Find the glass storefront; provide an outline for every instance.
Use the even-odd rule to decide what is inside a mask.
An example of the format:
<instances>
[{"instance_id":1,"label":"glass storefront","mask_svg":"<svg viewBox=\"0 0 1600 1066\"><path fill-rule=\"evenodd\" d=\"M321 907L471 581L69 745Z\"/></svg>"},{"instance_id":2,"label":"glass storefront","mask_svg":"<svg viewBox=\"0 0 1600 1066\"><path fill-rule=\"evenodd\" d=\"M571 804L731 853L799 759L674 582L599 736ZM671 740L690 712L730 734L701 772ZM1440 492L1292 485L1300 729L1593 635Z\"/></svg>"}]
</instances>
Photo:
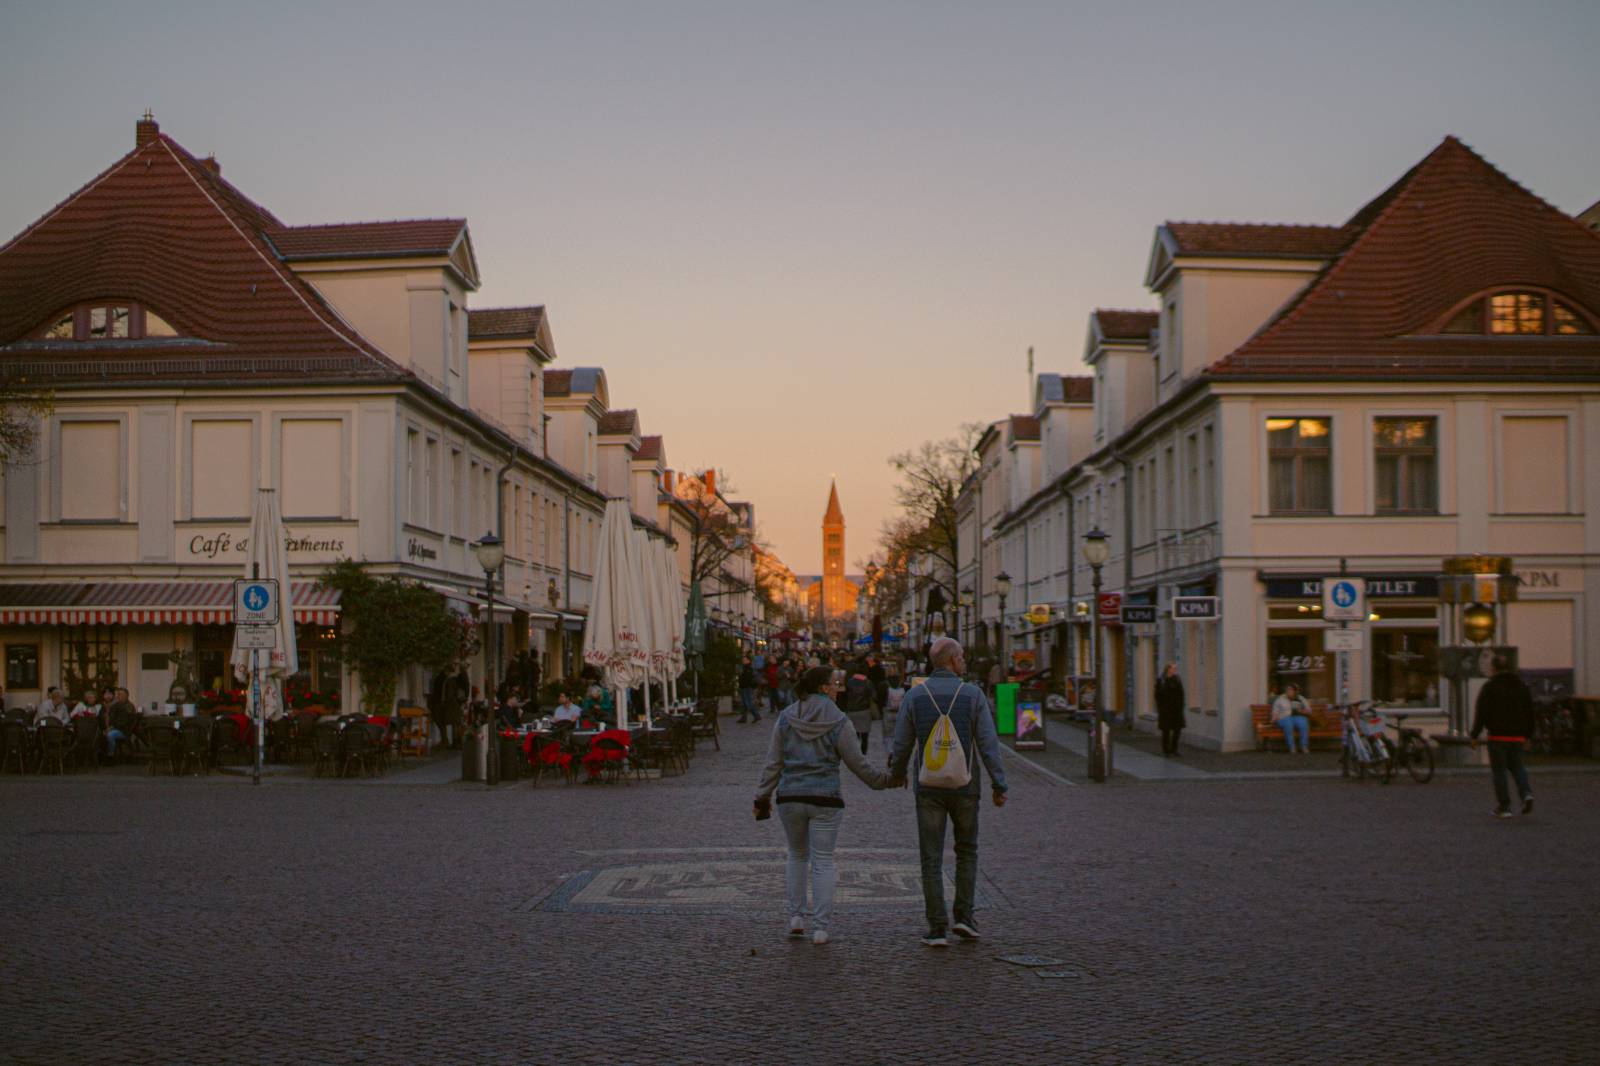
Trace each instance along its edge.
<instances>
[{"instance_id":1,"label":"glass storefront","mask_svg":"<svg viewBox=\"0 0 1600 1066\"><path fill-rule=\"evenodd\" d=\"M1295 685L1308 701L1332 702L1336 696L1335 656L1325 652L1323 645L1323 627L1292 627L1270 627L1267 634L1267 668L1266 691L1269 698L1280 694L1289 683Z\"/></svg>"},{"instance_id":2,"label":"glass storefront","mask_svg":"<svg viewBox=\"0 0 1600 1066\"><path fill-rule=\"evenodd\" d=\"M1376 581L1369 579L1369 616L1365 625L1364 654L1351 654L1351 698L1368 698L1395 706L1430 708L1439 706L1437 656L1439 643L1438 608L1434 600L1403 599L1371 595ZM1338 655L1325 650L1323 635L1329 627L1321 621L1320 589L1316 589L1319 599L1269 600L1265 691L1268 699L1281 692L1285 684L1296 683L1308 701L1337 702ZM1405 589L1414 595L1417 582L1410 579L1413 587Z\"/></svg>"}]
</instances>

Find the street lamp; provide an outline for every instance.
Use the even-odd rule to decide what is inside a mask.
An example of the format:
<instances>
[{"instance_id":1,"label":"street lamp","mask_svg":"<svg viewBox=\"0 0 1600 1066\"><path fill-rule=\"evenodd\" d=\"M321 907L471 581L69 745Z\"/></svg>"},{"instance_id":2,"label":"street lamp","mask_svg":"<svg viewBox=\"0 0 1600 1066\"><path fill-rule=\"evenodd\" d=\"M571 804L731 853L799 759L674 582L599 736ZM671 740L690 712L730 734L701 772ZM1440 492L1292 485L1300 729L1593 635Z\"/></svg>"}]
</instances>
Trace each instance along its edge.
<instances>
[{"instance_id":1,"label":"street lamp","mask_svg":"<svg viewBox=\"0 0 1600 1066\"><path fill-rule=\"evenodd\" d=\"M1003 570L994 578L999 604L999 620L998 653L1003 676L1010 676L1006 656L1006 602L1012 588L1012 582L1008 573Z\"/></svg>"},{"instance_id":2,"label":"street lamp","mask_svg":"<svg viewBox=\"0 0 1600 1066\"><path fill-rule=\"evenodd\" d=\"M962 635L965 642L970 643L971 639L972 618L974 602L974 591L969 585L960 590L960 604L965 614L965 624L962 631Z\"/></svg>"},{"instance_id":3,"label":"street lamp","mask_svg":"<svg viewBox=\"0 0 1600 1066\"><path fill-rule=\"evenodd\" d=\"M498 783L498 736L495 727L495 638L494 607L495 575L504 562L504 544L491 532L487 532L482 539L470 546L485 574L486 586L486 615L488 626L485 654L486 675L484 693L488 714L483 730L484 771L485 783L492 786Z\"/></svg>"},{"instance_id":4,"label":"street lamp","mask_svg":"<svg viewBox=\"0 0 1600 1066\"><path fill-rule=\"evenodd\" d=\"M1085 534L1082 550L1084 559L1092 567L1091 642L1091 674L1094 680L1095 702L1095 713L1092 721L1093 735L1090 742L1090 775L1093 780L1104 781L1106 776L1104 754L1100 749L1105 700L1100 677L1100 623L1099 608L1102 579L1102 569L1109 556L1108 534L1096 527Z\"/></svg>"}]
</instances>

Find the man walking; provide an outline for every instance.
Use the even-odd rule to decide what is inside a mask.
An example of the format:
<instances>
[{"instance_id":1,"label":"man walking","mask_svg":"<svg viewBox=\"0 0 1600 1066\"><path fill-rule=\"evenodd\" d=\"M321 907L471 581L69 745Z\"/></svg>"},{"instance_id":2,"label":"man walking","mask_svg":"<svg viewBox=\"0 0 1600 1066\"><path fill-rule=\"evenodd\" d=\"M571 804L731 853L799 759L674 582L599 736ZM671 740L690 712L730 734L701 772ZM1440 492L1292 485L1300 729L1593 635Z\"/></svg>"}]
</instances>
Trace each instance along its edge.
<instances>
[{"instance_id":1,"label":"man walking","mask_svg":"<svg viewBox=\"0 0 1600 1066\"><path fill-rule=\"evenodd\" d=\"M755 703L757 680L757 675L750 656L745 654L742 659L738 677L738 684L741 712L738 723L743 724L748 721L759 721L761 717Z\"/></svg>"},{"instance_id":2,"label":"man walking","mask_svg":"<svg viewBox=\"0 0 1600 1066\"><path fill-rule=\"evenodd\" d=\"M951 928L961 938L974 941L980 937L973 918L978 847L978 812L981 789L975 762L980 755L992 781L994 806L1004 806L1007 788L996 729L990 706L981 689L960 679L966 668L963 647L954 639L942 637L933 642L929 654L931 673L927 681L906 693L900 705L889 768L891 776L903 786L914 752L919 756L911 769L916 805L922 883L928 929L921 942L930 947L947 947L943 871L945 822L948 818L953 828L956 863L956 891ZM925 787L920 780L921 754L941 716L947 714L969 763L970 781L960 788Z\"/></svg>"},{"instance_id":3,"label":"man walking","mask_svg":"<svg viewBox=\"0 0 1600 1066\"><path fill-rule=\"evenodd\" d=\"M1500 818L1512 818L1507 779L1508 770L1515 779L1521 801L1521 811L1525 816L1533 812L1533 797L1523 757L1525 741L1534 728L1534 715L1531 695L1526 685L1512 669L1508 657L1497 654L1493 660L1493 674L1479 693L1476 701L1474 722L1470 733L1473 748L1477 747L1479 734L1487 730L1493 780L1497 804L1491 815Z\"/></svg>"}]
</instances>

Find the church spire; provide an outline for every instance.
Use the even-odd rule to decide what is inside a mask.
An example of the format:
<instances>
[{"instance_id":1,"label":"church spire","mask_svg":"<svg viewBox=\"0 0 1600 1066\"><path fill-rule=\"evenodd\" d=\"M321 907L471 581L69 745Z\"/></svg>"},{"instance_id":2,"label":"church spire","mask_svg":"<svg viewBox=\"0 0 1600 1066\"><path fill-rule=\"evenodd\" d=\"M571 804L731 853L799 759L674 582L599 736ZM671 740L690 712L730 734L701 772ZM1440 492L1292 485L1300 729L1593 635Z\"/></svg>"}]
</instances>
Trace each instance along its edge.
<instances>
[{"instance_id":1,"label":"church spire","mask_svg":"<svg viewBox=\"0 0 1600 1066\"><path fill-rule=\"evenodd\" d=\"M830 495L824 519L824 524L844 524L844 519L837 492L836 482L830 480Z\"/></svg>"}]
</instances>

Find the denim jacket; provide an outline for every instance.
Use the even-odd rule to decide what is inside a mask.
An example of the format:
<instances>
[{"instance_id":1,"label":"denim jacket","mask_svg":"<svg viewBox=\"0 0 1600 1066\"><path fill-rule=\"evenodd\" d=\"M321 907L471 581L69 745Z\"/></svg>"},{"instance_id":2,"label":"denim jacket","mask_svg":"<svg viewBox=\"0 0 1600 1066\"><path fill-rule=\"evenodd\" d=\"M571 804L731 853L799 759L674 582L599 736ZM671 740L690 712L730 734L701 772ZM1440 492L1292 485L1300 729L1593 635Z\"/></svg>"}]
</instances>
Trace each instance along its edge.
<instances>
[{"instance_id":1,"label":"denim jacket","mask_svg":"<svg viewBox=\"0 0 1600 1066\"><path fill-rule=\"evenodd\" d=\"M997 792L1004 792L1007 788L996 727L988 701L977 684L964 683L952 671L940 670L933 673L926 682L907 691L900 704L890 765L891 774L898 777L909 775L914 791L923 792L917 772L921 764L920 754L941 712L946 710L972 766L971 780L962 790L926 789L931 793L980 795L980 781L975 759L980 756Z\"/></svg>"},{"instance_id":2,"label":"denim jacket","mask_svg":"<svg viewBox=\"0 0 1600 1066\"><path fill-rule=\"evenodd\" d=\"M813 694L783 710L773 727L766 761L756 794L757 800L769 797L775 788L784 795L840 797L839 765L841 760L864 782L875 790L886 787L890 779L887 773L870 767L861 753L857 737L847 718L827 695Z\"/></svg>"}]
</instances>

